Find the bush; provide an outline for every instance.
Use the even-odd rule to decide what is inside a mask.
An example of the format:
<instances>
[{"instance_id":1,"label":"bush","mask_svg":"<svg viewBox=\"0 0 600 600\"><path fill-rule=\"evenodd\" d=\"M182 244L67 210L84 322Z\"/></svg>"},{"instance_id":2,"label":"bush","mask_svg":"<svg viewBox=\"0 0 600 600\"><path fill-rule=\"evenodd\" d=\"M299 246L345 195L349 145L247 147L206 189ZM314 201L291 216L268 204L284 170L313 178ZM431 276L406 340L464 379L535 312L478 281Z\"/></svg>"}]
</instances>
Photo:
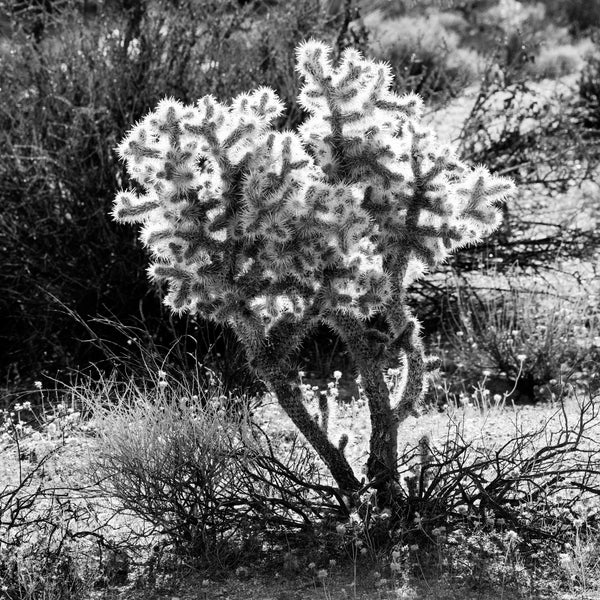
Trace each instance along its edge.
<instances>
[{"instance_id":1,"label":"bush","mask_svg":"<svg viewBox=\"0 0 600 600\"><path fill-rule=\"evenodd\" d=\"M555 79L581 71L585 61L585 56L590 48L590 44L589 40L583 40L576 44L550 44L544 45L534 63L530 65L529 70L538 77Z\"/></svg>"},{"instance_id":2,"label":"bush","mask_svg":"<svg viewBox=\"0 0 600 600\"><path fill-rule=\"evenodd\" d=\"M507 397L529 401L542 400L557 400L557 390L568 381L586 385L596 392L600 383L597 372L600 361L600 316L595 296L583 293L567 298L549 294L546 287L540 289L530 286L519 287L514 280L511 287L493 292L466 285L458 288L457 314L445 314L446 321L450 320L443 370L446 390L451 391L454 397L487 394L489 399L499 393L503 403Z\"/></svg>"},{"instance_id":3,"label":"bush","mask_svg":"<svg viewBox=\"0 0 600 600\"><path fill-rule=\"evenodd\" d=\"M600 455L595 441L600 425L598 406L595 398L589 394L585 400L560 394L556 409L540 418L539 413L481 413L467 405L457 406L450 401L447 408L448 416L437 440L431 441L426 434L416 446L408 445L400 456L404 471L403 492L406 496L405 506L410 518L404 520L409 524L404 533L405 542L432 540L438 535L433 530L442 527L448 532L469 531L482 527L488 531L512 531L532 546L552 538L559 543L571 541L575 533L585 527L593 535L600 510L600 490L597 467L600 463ZM498 428L491 433L484 422L492 417ZM489 439L479 437L484 432Z\"/></svg>"},{"instance_id":4,"label":"bush","mask_svg":"<svg viewBox=\"0 0 600 600\"><path fill-rule=\"evenodd\" d=\"M579 93L582 105L581 122L586 129L586 134L591 137L596 139L600 134L600 40L596 40L594 48L588 55L579 80Z\"/></svg>"},{"instance_id":5,"label":"bush","mask_svg":"<svg viewBox=\"0 0 600 600\"><path fill-rule=\"evenodd\" d=\"M585 31L591 29L600 27L600 0L572 0L564 3L564 10L568 21L573 29L577 32Z\"/></svg>"},{"instance_id":6,"label":"bush","mask_svg":"<svg viewBox=\"0 0 600 600\"><path fill-rule=\"evenodd\" d=\"M57 485L49 480L48 472L58 451L47 452L38 460L35 451L30 449L29 461L24 462L25 446L17 440L16 447L1 449L7 457L13 450L17 452L18 473L0 486L0 587L1 597L10 600L34 600L41 598L52 600L64 600L85 598L91 587L85 578L93 573L86 552L82 550L82 540L94 534L98 543L105 541L103 535L94 530L97 523L90 525L95 517L93 510L81 503L80 490L67 485ZM13 427L16 436L18 431Z\"/></svg>"},{"instance_id":7,"label":"bush","mask_svg":"<svg viewBox=\"0 0 600 600\"><path fill-rule=\"evenodd\" d=\"M311 529L330 508L339 511L323 494L331 488L321 485L312 454L295 439L285 448L275 444L254 424L248 400L227 397L215 377L205 393L195 384L189 385L159 372L148 376L153 382L145 388L138 387L133 381L123 383L111 378L94 387L83 385L78 392L89 411L99 437L90 464L91 477L108 497L117 499L124 508L153 526L155 532L166 537L178 552L193 556L210 565L232 564L244 551L261 552L263 543L270 543L283 527L288 532Z\"/></svg>"},{"instance_id":8,"label":"bush","mask_svg":"<svg viewBox=\"0 0 600 600\"><path fill-rule=\"evenodd\" d=\"M444 28L441 16L435 13L427 17L414 17L408 16L390 20L382 20L380 13L373 13L364 20L373 40L370 50L373 55L380 59L388 61L393 67L396 89L402 92L412 91L418 93L426 100L442 102L459 94L475 77L480 59L475 52L459 47L459 38L457 34Z\"/></svg>"},{"instance_id":9,"label":"bush","mask_svg":"<svg viewBox=\"0 0 600 600\"><path fill-rule=\"evenodd\" d=\"M0 145L3 154L0 163L0 246L4 259L0 268L0 370L13 380L34 378L36 371L98 362L105 357L81 340L90 336L72 317L71 310L87 322L91 317L111 315L129 326L138 324L131 319L137 313L158 344L168 346L183 333L193 330L193 322L170 327L156 294L147 290L143 257L130 234L110 224L107 216L116 181L124 183L124 174L112 150L123 131L161 97L175 95L189 101L209 92L226 99L249 87L267 83L288 100L289 110L281 117L281 125L292 126L301 116L295 100L294 46L309 33L335 39L339 34L310 1L241 4L230 2L184 0L176 4L163 0L132 3L108 2L95 14L81 14L77 0L64 0L53 5L53 12L36 11L36 18L47 24L37 37L28 34L27 20L8 3L6 37L0 41ZM114 333L106 328L99 333L109 337Z\"/></svg>"},{"instance_id":10,"label":"bush","mask_svg":"<svg viewBox=\"0 0 600 600\"><path fill-rule=\"evenodd\" d=\"M541 2L546 8L548 18L555 23L560 23L568 26L572 33L577 35L584 32L600 27L600 0L541 0Z\"/></svg>"}]
</instances>

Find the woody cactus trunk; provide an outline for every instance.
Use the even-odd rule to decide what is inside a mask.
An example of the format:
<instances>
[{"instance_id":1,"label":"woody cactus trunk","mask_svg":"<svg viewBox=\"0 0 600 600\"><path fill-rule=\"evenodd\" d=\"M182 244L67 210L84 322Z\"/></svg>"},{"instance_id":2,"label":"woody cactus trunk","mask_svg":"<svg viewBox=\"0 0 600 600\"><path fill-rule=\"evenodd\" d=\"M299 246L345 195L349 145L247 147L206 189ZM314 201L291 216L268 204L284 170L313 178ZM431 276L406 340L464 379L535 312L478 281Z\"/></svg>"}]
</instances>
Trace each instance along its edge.
<instances>
[{"instance_id":1,"label":"woody cactus trunk","mask_svg":"<svg viewBox=\"0 0 600 600\"><path fill-rule=\"evenodd\" d=\"M397 483L398 426L417 408L435 360L425 358L417 321L406 304L406 288L455 249L476 242L500 223L496 206L513 191L512 183L481 168L468 168L421 123L421 100L413 94L400 96L392 92L390 66L365 59L356 50L346 49L337 65L331 63L331 48L313 39L297 48L297 68L304 82L298 98L309 117L296 131L275 131L271 125L284 109L273 90L264 88L236 97L228 106L207 95L191 107L167 98L131 130L118 149L139 189L119 192L112 213L118 222L141 224L141 240L154 256L148 275L158 283L169 283L165 303L177 313L190 312L232 326L256 374L270 384L280 404L329 469L339 488L351 498L362 486L343 453L348 439L330 440L326 424L315 421L306 408L292 358L304 338L319 323L329 324L344 340L360 373L368 402L372 429L366 483L377 490L379 498L387 499ZM403 368L404 378L401 396L392 400L383 373L390 366ZM369 329L366 318L382 315L388 331Z\"/></svg>"}]
</instances>

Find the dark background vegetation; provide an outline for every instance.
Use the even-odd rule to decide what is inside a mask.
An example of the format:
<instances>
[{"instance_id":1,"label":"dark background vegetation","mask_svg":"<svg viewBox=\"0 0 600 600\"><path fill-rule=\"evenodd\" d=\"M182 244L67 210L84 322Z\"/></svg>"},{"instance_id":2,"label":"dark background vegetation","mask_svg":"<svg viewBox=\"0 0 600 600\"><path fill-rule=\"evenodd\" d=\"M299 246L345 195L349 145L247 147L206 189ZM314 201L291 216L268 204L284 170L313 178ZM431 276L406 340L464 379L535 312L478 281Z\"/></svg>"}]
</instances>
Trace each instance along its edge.
<instances>
[{"instance_id":1,"label":"dark background vegetation","mask_svg":"<svg viewBox=\"0 0 600 600\"><path fill-rule=\"evenodd\" d=\"M151 361L155 348L172 349L169 360L175 368L187 367L199 358L222 372L226 385L256 389L230 332L196 320L172 318L162 306L160 292L149 285L145 272L147 260L133 230L113 224L109 213L116 190L129 184L113 150L128 129L166 95L190 103L207 93L223 100L260 85L272 86L288 106L280 127L295 127L303 118L296 101L297 83L294 67L294 49L300 41L312 36L326 40L339 51L349 44L393 64L398 91L416 90L431 107L438 107L458 96L466 86L480 83L480 96L461 133L458 145L463 156L514 177L522 190L535 189L538 195L574 186L591 177L597 160L595 148L599 126L600 62L594 28L600 25L600 2L545 0L542 16L523 21L517 28L481 17L498 3L483 0L457 1L433 21L424 19L429 3L390 1L375 3L267 0L2 0L0 6L0 378L6 390L26 387L44 374L51 377L77 369L134 368L136 352ZM491 253L502 265L540 268L552 264L559 252L578 258L590 257L598 246L597 232L562 227L540 237L517 213L507 209L504 228L481 248L463 254L447 267L462 273L478 269ZM538 75L533 65L548 27L562 27L573 43L584 35L596 40L596 52L588 55L577 93L552 110L537 97L524 104L516 101ZM303 359L310 368L336 368L345 362L341 346L326 330L305 343ZM424 283L413 292L429 331L435 331L449 294L446 284ZM375 8L397 28L373 33L363 18ZM410 38L408 29L418 31L420 22L443 36ZM490 123L502 119L501 136L489 137ZM469 62L476 55L486 66L475 72ZM535 123L524 136L520 128L525 119ZM509 94L498 106L499 93Z\"/></svg>"}]
</instances>

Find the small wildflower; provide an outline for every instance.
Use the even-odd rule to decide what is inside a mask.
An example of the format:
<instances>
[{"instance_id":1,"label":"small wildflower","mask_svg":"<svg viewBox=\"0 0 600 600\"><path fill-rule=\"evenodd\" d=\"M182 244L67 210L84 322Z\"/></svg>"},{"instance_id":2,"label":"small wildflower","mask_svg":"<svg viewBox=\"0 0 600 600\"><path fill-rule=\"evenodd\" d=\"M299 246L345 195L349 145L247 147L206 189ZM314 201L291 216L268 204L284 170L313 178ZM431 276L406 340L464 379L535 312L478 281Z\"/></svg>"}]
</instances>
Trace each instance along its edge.
<instances>
[{"instance_id":1,"label":"small wildflower","mask_svg":"<svg viewBox=\"0 0 600 600\"><path fill-rule=\"evenodd\" d=\"M310 562L312 563L309 563L308 568L310 570L314 570L316 568L316 564L314 562Z\"/></svg>"},{"instance_id":2,"label":"small wildflower","mask_svg":"<svg viewBox=\"0 0 600 600\"><path fill-rule=\"evenodd\" d=\"M335 567L337 565L337 561L334 559L330 559L329 562L329 566L331 567Z\"/></svg>"},{"instance_id":3,"label":"small wildflower","mask_svg":"<svg viewBox=\"0 0 600 600\"><path fill-rule=\"evenodd\" d=\"M528 357L524 354L518 354L516 357L521 363L525 361L527 358Z\"/></svg>"},{"instance_id":4,"label":"small wildflower","mask_svg":"<svg viewBox=\"0 0 600 600\"><path fill-rule=\"evenodd\" d=\"M360 554L363 556L364 556L368 553L368 549L366 547L362 547L360 550Z\"/></svg>"},{"instance_id":5,"label":"small wildflower","mask_svg":"<svg viewBox=\"0 0 600 600\"><path fill-rule=\"evenodd\" d=\"M483 374L484 377L490 377L492 373L491 372L490 370L484 370L482 374Z\"/></svg>"},{"instance_id":6,"label":"small wildflower","mask_svg":"<svg viewBox=\"0 0 600 600\"><path fill-rule=\"evenodd\" d=\"M298 374L299 378L304 378L306 375L305 371L298 371Z\"/></svg>"},{"instance_id":7,"label":"small wildflower","mask_svg":"<svg viewBox=\"0 0 600 600\"><path fill-rule=\"evenodd\" d=\"M160 370L159 369L158 374L159 379L165 379L167 375L167 374L164 370Z\"/></svg>"},{"instance_id":8,"label":"small wildflower","mask_svg":"<svg viewBox=\"0 0 600 600\"><path fill-rule=\"evenodd\" d=\"M337 370L336 369L333 374L334 379L337 381L342 377L342 375L341 371Z\"/></svg>"},{"instance_id":9,"label":"small wildflower","mask_svg":"<svg viewBox=\"0 0 600 600\"><path fill-rule=\"evenodd\" d=\"M344 524L338 524L336 527L336 532L340 535L344 535L346 532L346 528Z\"/></svg>"},{"instance_id":10,"label":"small wildflower","mask_svg":"<svg viewBox=\"0 0 600 600\"><path fill-rule=\"evenodd\" d=\"M570 566L572 562L572 559L570 555L565 553L563 553L559 555L559 559L560 565L564 568L566 568Z\"/></svg>"},{"instance_id":11,"label":"small wildflower","mask_svg":"<svg viewBox=\"0 0 600 600\"><path fill-rule=\"evenodd\" d=\"M37 379L34 383L34 387L38 389L41 389L42 387L42 382L38 380Z\"/></svg>"},{"instance_id":12,"label":"small wildflower","mask_svg":"<svg viewBox=\"0 0 600 600\"><path fill-rule=\"evenodd\" d=\"M409 547L410 551L415 552L416 552L420 549L419 548L418 544L414 544Z\"/></svg>"},{"instance_id":13,"label":"small wildflower","mask_svg":"<svg viewBox=\"0 0 600 600\"><path fill-rule=\"evenodd\" d=\"M510 543L516 542L520 539L519 538L518 534L514 531L513 530L509 530L506 534L506 540Z\"/></svg>"},{"instance_id":14,"label":"small wildflower","mask_svg":"<svg viewBox=\"0 0 600 600\"><path fill-rule=\"evenodd\" d=\"M325 579L328 575L328 571L325 569L320 569L317 573L317 578L321 580Z\"/></svg>"}]
</instances>

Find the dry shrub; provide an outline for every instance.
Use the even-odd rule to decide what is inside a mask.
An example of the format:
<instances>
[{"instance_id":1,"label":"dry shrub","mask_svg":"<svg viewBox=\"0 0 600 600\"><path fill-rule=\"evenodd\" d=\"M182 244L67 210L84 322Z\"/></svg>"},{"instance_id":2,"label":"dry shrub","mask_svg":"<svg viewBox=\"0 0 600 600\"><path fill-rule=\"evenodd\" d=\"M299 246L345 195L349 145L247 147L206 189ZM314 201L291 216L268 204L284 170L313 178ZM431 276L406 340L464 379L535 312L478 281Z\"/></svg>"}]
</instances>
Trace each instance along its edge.
<instances>
[{"instance_id":1,"label":"dry shrub","mask_svg":"<svg viewBox=\"0 0 600 600\"><path fill-rule=\"evenodd\" d=\"M591 43L589 39L585 39L573 44L547 44L542 47L534 62L529 65L529 69L535 77L556 79L568 75L579 72L583 67L585 63L585 57L591 48Z\"/></svg>"},{"instance_id":2,"label":"dry shrub","mask_svg":"<svg viewBox=\"0 0 600 600\"><path fill-rule=\"evenodd\" d=\"M600 316L597 299L593 293L563 297L548 292L548 288L525 283L521 287L516 279L506 290L484 290L466 284L457 286L458 300L454 312L445 314L447 325L443 372L446 389L455 399L461 395L477 394L483 377L483 386L491 397L496 394L513 399L538 400L556 400L555 385L570 380L589 385L596 391L600 383L597 373L600 362Z\"/></svg>"},{"instance_id":3,"label":"dry shrub","mask_svg":"<svg viewBox=\"0 0 600 600\"><path fill-rule=\"evenodd\" d=\"M47 469L56 457L56 451L44 454L39 460L32 454L27 465L18 455L19 473L16 481L0 488L0 585L1 597L11 600L65 600L86 598L90 587L88 579L93 573L86 550L82 552L82 541L94 536L99 543L104 543L104 536L90 524L94 518L93 512L81 502L83 490L50 482ZM13 450L4 448L2 452L8 454ZM16 452L20 453L22 449L17 445Z\"/></svg>"},{"instance_id":4,"label":"dry shrub","mask_svg":"<svg viewBox=\"0 0 600 600\"><path fill-rule=\"evenodd\" d=\"M405 485L405 539L422 539L434 529L444 527L447 531L483 528L490 532L512 530L535 551L550 540L559 543L571 542L575 533L593 532L597 526L600 513L600 455L597 444L600 422L598 404L591 395L585 400L561 395L554 411L537 420L537 426L525 428L518 420L518 414L506 415L508 436L497 431L489 440L483 434L479 440L465 434L465 413L462 409L450 409L446 437L433 443L425 436L415 448L407 448L400 461L406 468Z\"/></svg>"},{"instance_id":5,"label":"dry shrub","mask_svg":"<svg viewBox=\"0 0 600 600\"><path fill-rule=\"evenodd\" d=\"M442 16L434 13L427 17L415 16L406 16L391 20L383 20L381 13L373 12L364 21L372 36L371 53L379 59L388 61L393 67L396 87L402 92L414 91L420 94L425 100L444 101L459 94L475 77L480 60L475 52L459 47L459 34L444 28Z\"/></svg>"},{"instance_id":6,"label":"dry shrub","mask_svg":"<svg viewBox=\"0 0 600 600\"><path fill-rule=\"evenodd\" d=\"M594 47L587 56L579 81L579 94L581 101L581 124L585 129L587 135L596 140L600 134L600 36L595 41Z\"/></svg>"},{"instance_id":7,"label":"dry shrub","mask_svg":"<svg viewBox=\"0 0 600 600\"><path fill-rule=\"evenodd\" d=\"M600 27L600 0L571 0L568 2L564 2L564 10L568 21L572 28L577 32Z\"/></svg>"},{"instance_id":8,"label":"dry shrub","mask_svg":"<svg viewBox=\"0 0 600 600\"><path fill-rule=\"evenodd\" d=\"M97 446L91 461L91 475L107 496L118 500L125 509L153 526L155 532L166 537L179 552L191 555L209 565L229 564L246 551L260 552L263 543L283 529L288 532L310 530L329 511L345 510L341 497L337 503L334 489L321 484L313 455L295 439L284 449L273 444L261 429L253 423L248 402L225 396L216 378L207 392L160 374L148 377L148 387L140 387L132 381L121 383L114 379L105 381L91 393L89 385L82 388L82 400L90 409L93 422L98 431Z\"/></svg>"}]
</instances>

